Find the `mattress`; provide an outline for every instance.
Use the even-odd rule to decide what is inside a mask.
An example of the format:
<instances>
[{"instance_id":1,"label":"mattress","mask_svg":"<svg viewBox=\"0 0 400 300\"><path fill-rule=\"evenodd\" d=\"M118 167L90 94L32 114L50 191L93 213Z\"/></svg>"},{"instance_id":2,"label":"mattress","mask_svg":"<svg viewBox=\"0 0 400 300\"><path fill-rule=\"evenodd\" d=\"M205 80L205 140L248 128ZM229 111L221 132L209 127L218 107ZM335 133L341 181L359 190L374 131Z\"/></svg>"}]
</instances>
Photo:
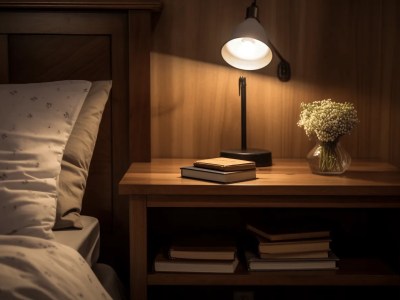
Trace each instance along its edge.
<instances>
[{"instance_id":1,"label":"mattress","mask_svg":"<svg viewBox=\"0 0 400 300\"><path fill-rule=\"evenodd\" d=\"M83 229L81 230L74 229L68 230L58 230L54 231L56 241L68 246L78 251L91 267L93 271L103 286L113 299L118 300L126 300L125 291L123 286L114 270L110 266L97 262L99 257L100 237L100 228L98 219L94 218L95 217L81 215L80 219L83 225Z\"/></svg>"},{"instance_id":2,"label":"mattress","mask_svg":"<svg viewBox=\"0 0 400 300\"><path fill-rule=\"evenodd\" d=\"M90 216L86 216L82 215L81 219L83 226L83 230L70 229L72 230L60 230L54 231L56 241L57 241L74 249L80 253L90 266L93 266L97 261L99 257L100 237L100 230L99 221L95 218Z\"/></svg>"}]
</instances>

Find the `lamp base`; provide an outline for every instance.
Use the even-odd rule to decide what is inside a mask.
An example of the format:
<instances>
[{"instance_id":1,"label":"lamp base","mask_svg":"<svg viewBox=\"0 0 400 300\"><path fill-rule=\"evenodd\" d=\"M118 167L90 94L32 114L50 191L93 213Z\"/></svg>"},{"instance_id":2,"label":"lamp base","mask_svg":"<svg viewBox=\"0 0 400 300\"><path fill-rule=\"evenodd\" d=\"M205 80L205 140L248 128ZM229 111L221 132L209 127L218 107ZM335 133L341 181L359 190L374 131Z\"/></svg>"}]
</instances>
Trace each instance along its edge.
<instances>
[{"instance_id":1,"label":"lamp base","mask_svg":"<svg viewBox=\"0 0 400 300\"><path fill-rule=\"evenodd\" d=\"M271 152L267 150L253 149L239 149L235 150L224 150L220 152L220 156L229 158L240 159L244 160L253 161L256 163L256 167L263 167L272 166L272 154Z\"/></svg>"}]
</instances>

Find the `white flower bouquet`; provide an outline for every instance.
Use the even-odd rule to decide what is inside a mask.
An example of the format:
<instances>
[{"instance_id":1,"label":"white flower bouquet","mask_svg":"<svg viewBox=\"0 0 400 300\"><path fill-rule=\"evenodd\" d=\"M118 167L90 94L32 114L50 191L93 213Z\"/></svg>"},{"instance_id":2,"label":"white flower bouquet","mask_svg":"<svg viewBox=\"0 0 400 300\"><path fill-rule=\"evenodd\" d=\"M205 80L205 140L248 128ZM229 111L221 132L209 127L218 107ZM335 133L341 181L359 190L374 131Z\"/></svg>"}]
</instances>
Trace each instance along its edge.
<instances>
[{"instance_id":1,"label":"white flower bouquet","mask_svg":"<svg viewBox=\"0 0 400 300\"><path fill-rule=\"evenodd\" d=\"M357 116L357 112L352 103L346 102L342 103L333 101L330 98L325 100L317 101L310 103L301 103L301 108L300 119L297 124L299 127L303 127L308 138L316 138L319 144L315 148L311 159L318 160L318 164L316 173L324 173L339 174L344 172L350 164L351 159L348 154L343 154L338 147L340 137L346 134L349 134L359 121ZM349 157L343 157L347 155Z\"/></svg>"},{"instance_id":2,"label":"white flower bouquet","mask_svg":"<svg viewBox=\"0 0 400 300\"><path fill-rule=\"evenodd\" d=\"M301 103L300 107L301 107L300 119L297 124L301 127L303 127L308 137L315 137L322 142L332 142L334 141L343 135L349 134L358 122L357 112L352 103L345 102L343 103L335 102L328 98L327 100L315 101L311 103Z\"/></svg>"}]
</instances>

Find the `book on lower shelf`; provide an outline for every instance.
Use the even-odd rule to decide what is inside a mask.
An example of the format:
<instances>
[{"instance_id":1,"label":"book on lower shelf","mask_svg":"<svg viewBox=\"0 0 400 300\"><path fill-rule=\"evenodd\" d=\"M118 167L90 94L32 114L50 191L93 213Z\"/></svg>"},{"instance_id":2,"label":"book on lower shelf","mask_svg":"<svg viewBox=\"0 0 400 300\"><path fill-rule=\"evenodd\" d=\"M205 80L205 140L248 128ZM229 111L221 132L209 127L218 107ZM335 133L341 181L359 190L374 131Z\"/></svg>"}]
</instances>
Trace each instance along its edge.
<instances>
[{"instance_id":1,"label":"book on lower shelf","mask_svg":"<svg viewBox=\"0 0 400 300\"><path fill-rule=\"evenodd\" d=\"M220 247L214 246L216 247L198 246L199 247L172 245L169 250L169 257L175 259L173 258L185 259L222 260L234 260L236 253L236 247Z\"/></svg>"},{"instance_id":2,"label":"book on lower shelf","mask_svg":"<svg viewBox=\"0 0 400 300\"><path fill-rule=\"evenodd\" d=\"M314 226L302 224L296 224L296 228L285 228L285 226L280 226L269 224L256 224L248 223L245 228L250 231L271 241L283 241L294 240L307 239L326 238L330 238L330 231L326 229L316 228Z\"/></svg>"},{"instance_id":3,"label":"book on lower shelf","mask_svg":"<svg viewBox=\"0 0 400 300\"><path fill-rule=\"evenodd\" d=\"M261 253L279 254L288 253L310 252L325 251L330 251L330 239L308 239L294 240L286 241L272 242L260 236L256 235L254 236L258 243L258 251Z\"/></svg>"},{"instance_id":4,"label":"book on lower shelf","mask_svg":"<svg viewBox=\"0 0 400 300\"><path fill-rule=\"evenodd\" d=\"M247 251L245 254L247 266L250 271L269 271L276 270L274 271L283 270L330 270L337 269L337 262L339 259L333 252L329 252L329 256L325 258L290 258L272 259L260 258L257 254L253 252Z\"/></svg>"},{"instance_id":5,"label":"book on lower shelf","mask_svg":"<svg viewBox=\"0 0 400 300\"><path fill-rule=\"evenodd\" d=\"M192 166L185 166L181 168L181 176L187 178L197 179L210 181L222 183L232 183L250 180L256 179L256 169L252 169L240 171L234 171L228 172L196 167Z\"/></svg>"},{"instance_id":6,"label":"book on lower shelf","mask_svg":"<svg viewBox=\"0 0 400 300\"><path fill-rule=\"evenodd\" d=\"M162 252L157 254L154 263L154 270L157 272L176 272L199 273L234 273L239 262L236 256L231 260L224 260L186 259L177 259L170 258Z\"/></svg>"},{"instance_id":7,"label":"book on lower shelf","mask_svg":"<svg viewBox=\"0 0 400 300\"><path fill-rule=\"evenodd\" d=\"M168 252L170 258L189 259L219 260L232 260L235 258L237 249L235 239L227 234L220 234L212 233L206 234L196 234L188 236L181 236L175 237L174 241L171 242L169 247Z\"/></svg>"},{"instance_id":8,"label":"book on lower shelf","mask_svg":"<svg viewBox=\"0 0 400 300\"><path fill-rule=\"evenodd\" d=\"M314 258L328 258L329 256L329 250L325 251L314 251L304 252L284 253L258 253L260 257L260 258L271 259L291 259L296 258L294 259Z\"/></svg>"}]
</instances>

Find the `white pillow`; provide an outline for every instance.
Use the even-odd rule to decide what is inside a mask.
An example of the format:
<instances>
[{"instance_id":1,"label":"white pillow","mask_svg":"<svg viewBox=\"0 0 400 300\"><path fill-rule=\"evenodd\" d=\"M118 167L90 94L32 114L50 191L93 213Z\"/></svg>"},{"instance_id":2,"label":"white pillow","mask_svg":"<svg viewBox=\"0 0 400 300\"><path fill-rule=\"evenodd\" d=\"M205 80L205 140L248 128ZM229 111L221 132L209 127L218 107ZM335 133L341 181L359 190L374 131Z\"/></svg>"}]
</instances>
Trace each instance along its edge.
<instances>
[{"instance_id":1,"label":"white pillow","mask_svg":"<svg viewBox=\"0 0 400 300\"><path fill-rule=\"evenodd\" d=\"M11 234L35 236L49 239L54 238L52 230L55 221L57 193L57 181L60 171L63 152L74 124L91 85L89 81L59 81L55 82L28 84L14 84L0 85L0 227L0 234Z\"/></svg>"}]
</instances>

